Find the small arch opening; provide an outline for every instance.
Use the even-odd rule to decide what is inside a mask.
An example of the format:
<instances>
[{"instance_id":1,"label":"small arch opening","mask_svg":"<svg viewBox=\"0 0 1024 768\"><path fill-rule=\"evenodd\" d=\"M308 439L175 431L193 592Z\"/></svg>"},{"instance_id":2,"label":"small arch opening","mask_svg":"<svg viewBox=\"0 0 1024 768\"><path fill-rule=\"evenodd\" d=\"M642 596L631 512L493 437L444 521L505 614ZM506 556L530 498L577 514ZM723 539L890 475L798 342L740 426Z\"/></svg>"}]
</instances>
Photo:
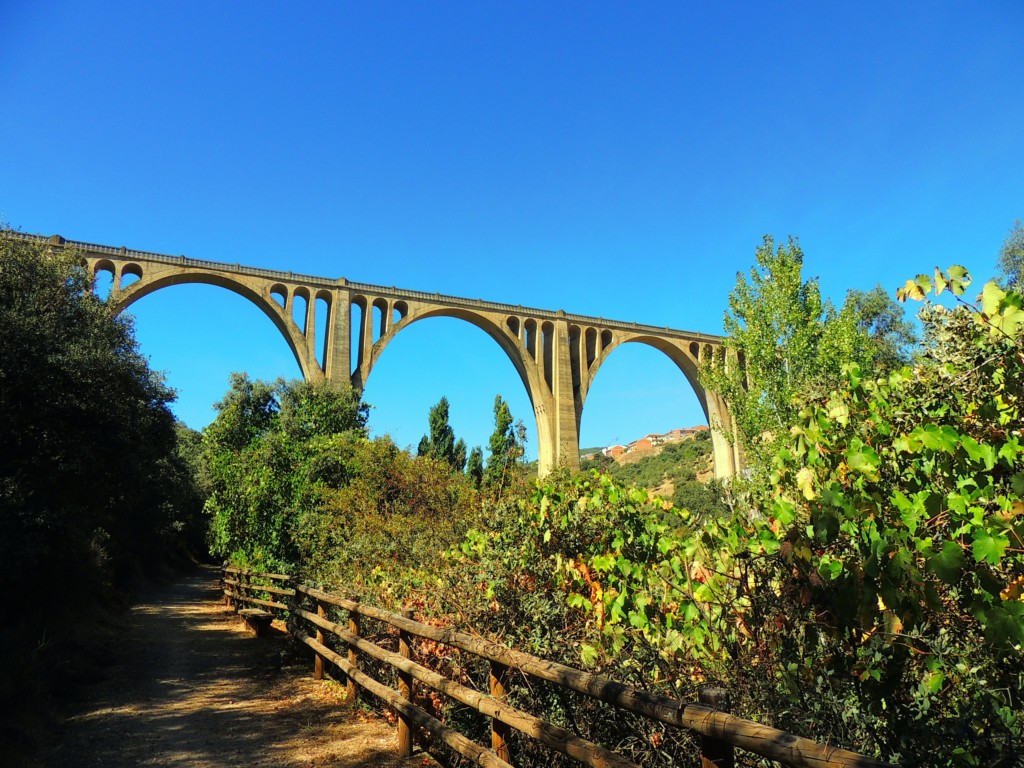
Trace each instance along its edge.
<instances>
[{"instance_id":1,"label":"small arch opening","mask_svg":"<svg viewBox=\"0 0 1024 768\"><path fill-rule=\"evenodd\" d=\"M374 321L373 328L374 330L373 339L374 344L387 333L387 329L389 314L388 303L386 299L378 298L373 301L373 317Z\"/></svg>"},{"instance_id":2,"label":"small arch opening","mask_svg":"<svg viewBox=\"0 0 1024 768\"><path fill-rule=\"evenodd\" d=\"M569 342L572 379L573 387L574 391L578 391L580 387L583 373L581 362L583 357L581 348L582 344L582 333L579 326L571 325L569 328Z\"/></svg>"},{"instance_id":3,"label":"small arch opening","mask_svg":"<svg viewBox=\"0 0 1024 768\"><path fill-rule=\"evenodd\" d=\"M94 292L101 300L106 301L110 296L113 291L115 271L113 263L106 260L102 260L95 263L93 270L93 288Z\"/></svg>"},{"instance_id":4,"label":"small arch opening","mask_svg":"<svg viewBox=\"0 0 1024 768\"><path fill-rule=\"evenodd\" d=\"M121 270L120 288L123 290L138 282L143 277L143 271L141 265L133 263L124 264Z\"/></svg>"},{"instance_id":5,"label":"small arch opening","mask_svg":"<svg viewBox=\"0 0 1024 768\"><path fill-rule=\"evenodd\" d=\"M296 324L301 330L304 335L307 330L309 307L309 292L304 288L296 288L292 297L292 317Z\"/></svg>"},{"instance_id":6,"label":"small arch opening","mask_svg":"<svg viewBox=\"0 0 1024 768\"><path fill-rule=\"evenodd\" d=\"M314 317L316 338L314 347L317 351L317 360L322 370L326 371L329 349L328 344L331 319L331 302L330 295L322 291L317 294L314 306Z\"/></svg>"},{"instance_id":7,"label":"small arch opening","mask_svg":"<svg viewBox=\"0 0 1024 768\"><path fill-rule=\"evenodd\" d=\"M536 321L532 319L527 319L524 324L525 338L525 345L530 356L536 359L536 338L537 334Z\"/></svg>"},{"instance_id":8,"label":"small arch opening","mask_svg":"<svg viewBox=\"0 0 1024 768\"><path fill-rule=\"evenodd\" d=\"M520 329L520 324L519 319L513 316L508 318L506 322L506 325L512 335L518 338Z\"/></svg>"},{"instance_id":9,"label":"small arch opening","mask_svg":"<svg viewBox=\"0 0 1024 768\"><path fill-rule=\"evenodd\" d=\"M691 342L689 346L690 353L692 357L696 360L700 360L700 345L696 342Z\"/></svg>"},{"instance_id":10,"label":"small arch opening","mask_svg":"<svg viewBox=\"0 0 1024 768\"><path fill-rule=\"evenodd\" d=\"M399 300L394 302L392 309L392 321L393 325L396 325L408 315L408 305L403 301Z\"/></svg>"},{"instance_id":11,"label":"small arch opening","mask_svg":"<svg viewBox=\"0 0 1024 768\"><path fill-rule=\"evenodd\" d=\"M554 335L554 325L550 322L544 322L541 327L541 337L543 356L543 365L544 377L548 387L553 389L553 357Z\"/></svg>"},{"instance_id":12,"label":"small arch opening","mask_svg":"<svg viewBox=\"0 0 1024 768\"><path fill-rule=\"evenodd\" d=\"M602 351L610 346L613 342L613 335L612 331L606 329L601 332L601 347Z\"/></svg>"},{"instance_id":13,"label":"small arch opening","mask_svg":"<svg viewBox=\"0 0 1024 768\"><path fill-rule=\"evenodd\" d=\"M275 284L270 289L270 298L274 301L283 309L286 307L287 299L287 290L283 284Z\"/></svg>"},{"instance_id":14,"label":"small arch opening","mask_svg":"<svg viewBox=\"0 0 1024 768\"><path fill-rule=\"evenodd\" d=\"M588 370L592 366L598 355L598 349L597 344L598 334L595 328L591 327L586 329L585 338L585 347L587 366Z\"/></svg>"},{"instance_id":15,"label":"small arch opening","mask_svg":"<svg viewBox=\"0 0 1024 768\"><path fill-rule=\"evenodd\" d=\"M363 347L362 341L366 319L366 298L360 295L353 297L350 306L350 342L352 369L353 374L359 369L362 363Z\"/></svg>"}]
</instances>

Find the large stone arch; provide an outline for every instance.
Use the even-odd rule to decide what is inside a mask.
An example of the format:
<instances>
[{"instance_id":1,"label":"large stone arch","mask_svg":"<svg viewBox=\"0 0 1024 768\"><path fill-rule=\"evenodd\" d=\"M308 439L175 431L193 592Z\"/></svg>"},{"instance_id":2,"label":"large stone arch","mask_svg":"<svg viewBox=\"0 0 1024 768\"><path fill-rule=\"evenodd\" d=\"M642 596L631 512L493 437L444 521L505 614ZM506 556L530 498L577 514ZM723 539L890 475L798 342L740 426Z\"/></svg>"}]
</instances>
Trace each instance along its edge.
<instances>
[{"instance_id":1,"label":"large stone arch","mask_svg":"<svg viewBox=\"0 0 1024 768\"><path fill-rule=\"evenodd\" d=\"M723 399L705 389L699 379L699 365L707 347L692 341L662 337L643 333L618 332L613 335L612 342L603 348L584 377L578 398L577 430L580 426L583 408L591 386L602 366L615 351L626 344L634 343L648 346L665 354L683 374L698 400L711 430L716 479L734 476L739 466L738 447L730 436L736 433L726 404Z\"/></svg>"},{"instance_id":2,"label":"large stone arch","mask_svg":"<svg viewBox=\"0 0 1024 768\"><path fill-rule=\"evenodd\" d=\"M546 387L542 373L518 337L511 332L505 316L459 307L437 305L411 309L398 322L390 323L384 332L372 345L372 351L353 375L353 386L363 388L377 361L391 342L404 330L415 323L432 318L447 317L463 321L479 329L498 344L519 375L534 411L538 442L539 462L541 466L554 466L552 430L543 403L550 398L550 392ZM372 315L373 300L364 296L355 296L352 300Z\"/></svg>"},{"instance_id":3,"label":"large stone arch","mask_svg":"<svg viewBox=\"0 0 1024 768\"><path fill-rule=\"evenodd\" d=\"M280 286L269 284L257 286L230 275L206 270L182 270L153 277L148 276L140 265L129 262L121 265L115 276L115 290L112 297L116 313L123 311L139 300L159 290L176 285L193 284L206 284L226 289L250 301L268 317L283 337L295 357L304 378L308 380L322 378L324 373L308 353L306 337L289 313L291 297L296 291L288 292L284 307L273 298ZM123 290L118 289L123 274L135 274L139 279ZM95 272L96 267L90 264L90 269ZM107 268L105 263L98 268Z\"/></svg>"},{"instance_id":4,"label":"large stone arch","mask_svg":"<svg viewBox=\"0 0 1024 768\"><path fill-rule=\"evenodd\" d=\"M582 410L591 385L602 366L613 353L624 345L633 343L649 346L665 354L682 372L701 405L706 419L709 418L707 395L699 380L699 361L692 356L688 350L671 340L647 335L634 335L626 336L618 335L610 345L604 348L588 372L580 404Z\"/></svg>"}]
</instances>

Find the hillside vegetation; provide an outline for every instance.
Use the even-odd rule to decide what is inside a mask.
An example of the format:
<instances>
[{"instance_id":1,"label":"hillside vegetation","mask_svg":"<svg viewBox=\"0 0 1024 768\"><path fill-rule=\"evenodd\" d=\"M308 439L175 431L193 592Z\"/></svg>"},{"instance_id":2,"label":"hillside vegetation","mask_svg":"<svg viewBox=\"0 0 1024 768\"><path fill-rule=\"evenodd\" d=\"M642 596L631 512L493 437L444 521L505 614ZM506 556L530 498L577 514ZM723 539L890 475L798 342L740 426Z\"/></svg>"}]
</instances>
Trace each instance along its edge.
<instances>
[{"instance_id":1,"label":"hillside vegetation","mask_svg":"<svg viewBox=\"0 0 1024 768\"><path fill-rule=\"evenodd\" d=\"M713 480L713 470L711 436L709 431L701 431L680 442L665 443L639 456L624 454L615 460L597 453L591 460L580 461L583 471L596 470L606 474L623 484L643 488L670 501L675 506L703 516L714 515L725 510L722 487Z\"/></svg>"}]
</instances>

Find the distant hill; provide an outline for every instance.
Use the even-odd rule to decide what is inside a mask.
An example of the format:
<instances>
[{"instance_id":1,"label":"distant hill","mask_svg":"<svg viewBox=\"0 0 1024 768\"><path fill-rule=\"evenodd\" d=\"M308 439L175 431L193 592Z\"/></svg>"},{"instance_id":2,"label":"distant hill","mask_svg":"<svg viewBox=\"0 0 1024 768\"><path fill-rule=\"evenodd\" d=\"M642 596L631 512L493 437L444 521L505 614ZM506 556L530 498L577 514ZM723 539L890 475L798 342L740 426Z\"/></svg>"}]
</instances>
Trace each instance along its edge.
<instances>
[{"instance_id":1,"label":"distant hill","mask_svg":"<svg viewBox=\"0 0 1024 768\"><path fill-rule=\"evenodd\" d=\"M635 484L671 501L678 507L684 507L696 514L707 515L723 509L720 486L714 480L711 437L709 431L702 431L681 441L641 448L620 455L613 459L591 449L580 454L594 453L594 459L580 462L583 469L596 468L623 482Z\"/></svg>"}]
</instances>

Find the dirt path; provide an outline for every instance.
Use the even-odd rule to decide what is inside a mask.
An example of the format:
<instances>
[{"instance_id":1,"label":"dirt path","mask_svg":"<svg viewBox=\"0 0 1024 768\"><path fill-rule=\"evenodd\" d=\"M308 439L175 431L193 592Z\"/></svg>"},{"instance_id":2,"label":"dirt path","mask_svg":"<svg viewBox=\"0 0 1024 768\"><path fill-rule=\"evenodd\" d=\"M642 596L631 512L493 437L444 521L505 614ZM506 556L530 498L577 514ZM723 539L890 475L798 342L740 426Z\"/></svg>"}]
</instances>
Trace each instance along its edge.
<instances>
[{"instance_id":1,"label":"dirt path","mask_svg":"<svg viewBox=\"0 0 1024 768\"><path fill-rule=\"evenodd\" d=\"M282 661L283 636L256 639L221 603L215 570L206 570L160 591L132 609L120 659L104 681L92 687L67 722L63 740L49 753L48 764L56 768L163 766L206 768L293 766L305 768L392 768L435 765L421 753L405 761L394 757L395 731L387 722L343 705L344 691L337 684L312 680L310 663L298 667Z\"/></svg>"}]
</instances>

